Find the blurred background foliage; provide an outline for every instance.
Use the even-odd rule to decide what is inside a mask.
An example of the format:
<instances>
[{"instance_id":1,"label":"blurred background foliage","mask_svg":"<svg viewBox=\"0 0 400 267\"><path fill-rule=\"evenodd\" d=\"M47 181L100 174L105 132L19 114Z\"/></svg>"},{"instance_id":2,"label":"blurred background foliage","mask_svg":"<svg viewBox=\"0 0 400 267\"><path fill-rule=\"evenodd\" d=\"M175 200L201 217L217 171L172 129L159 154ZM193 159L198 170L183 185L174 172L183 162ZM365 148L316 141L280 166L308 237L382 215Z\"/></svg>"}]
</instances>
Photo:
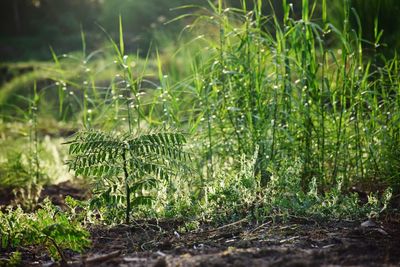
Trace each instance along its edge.
<instances>
[{"instance_id":1,"label":"blurred background foliage","mask_svg":"<svg viewBox=\"0 0 400 267\"><path fill-rule=\"evenodd\" d=\"M85 33L90 48L95 49L100 47L104 44L105 36L100 26L112 35L117 34L118 26L118 16L122 16L127 39L128 49L136 52L136 48L146 50L151 40L151 32L160 27L167 31L178 30L177 24L172 27L163 26L165 22L176 16L177 12L170 11L173 8L185 4L192 4L199 1L189 0L171 0L167 1L153 0L146 1L130 0L2 0L0 4L0 59L5 60L47 59L51 57L49 50L50 45L60 53L68 52L81 49L81 28Z\"/></svg>"},{"instance_id":2,"label":"blurred background foliage","mask_svg":"<svg viewBox=\"0 0 400 267\"><path fill-rule=\"evenodd\" d=\"M105 37L99 25L112 35L116 35L118 28L118 17L121 13L123 20L127 49L136 52L137 48L143 52L147 50L154 36L153 32L175 33L181 30L186 21L164 25L167 21L181 14L183 10L174 10L173 8L184 5L208 5L206 0L82 0L1 0L0 5L0 60L4 61L25 60L39 60L50 59L49 46L54 47L58 53L70 52L81 48L81 28L85 32L89 49L96 49L104 45ZM381 52L391 54L400 47L398 25L400 25L400 0L352 0L352 6L360 18L365 40L374 41L375 35L375 17L379 20L378 29L384 31L380 48ZM343 24L342 1L331 0L327 2L330 19L339 27ZM264 3L264 13L270 13L272 5L277 15L281 14L282 0L272 0L270 5ZM301 16L301 0L289 0L286 2L292 2L295 15ZM228 6L240 6L243 0L226 0ZM357 28L357 20L353 18L352 25ZM247 1L250 9L253 1ZM320 9L317 3L316 12ZM187 8L183 12L188 13Z\"/></svg>"}]
</instances>

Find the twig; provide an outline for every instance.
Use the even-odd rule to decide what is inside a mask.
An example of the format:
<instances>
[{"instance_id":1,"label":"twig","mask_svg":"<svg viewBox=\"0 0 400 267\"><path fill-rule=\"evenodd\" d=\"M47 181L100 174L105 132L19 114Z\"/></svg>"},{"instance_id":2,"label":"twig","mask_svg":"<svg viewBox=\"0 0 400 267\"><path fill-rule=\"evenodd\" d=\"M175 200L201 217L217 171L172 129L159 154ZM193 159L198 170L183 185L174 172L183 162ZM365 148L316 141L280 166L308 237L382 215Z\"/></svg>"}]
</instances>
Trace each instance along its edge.
<instances>
[{"instance_id":1,"label":"twig","mask_svg":"<svg viewBox=\"0 0 400 267\"><path fill-rule=\"evenodd\" d=\"M265 226L266 226L272 223L272 221L267 221L269 222L264 223L249 231L249 234L253 233L262 228Z\"/></svg>"},{"instance_id":2,"label":"twig","mask_svg":"<svg viewBox=\"0 0 400 267\"><path fill-rule=\"evenodd\" d=\"M156 243L157 241L154 239L147 242L145 242L139 247L143 250L141 251L146 251L147 249L146 250L145 246L152 243Z\"/></svg>"},{"instance_id":3,"label":"twig","mask_svg":"<svg viewBox=\"0 0 400 267\"><path fill-rule=\"evenodd\" d=\"M243 218L245 219L242 219L238 221L225 225L222 226L217 228L214 230L212 231L215 231L223 229L228 227L233 226L237 224L239 224L245 221L247 221L247 218Z\"/></svg>"},{"instance_id":4,"label":"twig","mask_svg":"<svg viewBox=\"0 0 400 267\"><path fill-rule=\"evenodd\" d=\"M119 250L117 251L111 252L111 253L98 256L94 256L86 259L86 260L83 261L84 265L89 265L103 262L119 256L121 253L121 251Z\"/></svg>"}]
</instances>

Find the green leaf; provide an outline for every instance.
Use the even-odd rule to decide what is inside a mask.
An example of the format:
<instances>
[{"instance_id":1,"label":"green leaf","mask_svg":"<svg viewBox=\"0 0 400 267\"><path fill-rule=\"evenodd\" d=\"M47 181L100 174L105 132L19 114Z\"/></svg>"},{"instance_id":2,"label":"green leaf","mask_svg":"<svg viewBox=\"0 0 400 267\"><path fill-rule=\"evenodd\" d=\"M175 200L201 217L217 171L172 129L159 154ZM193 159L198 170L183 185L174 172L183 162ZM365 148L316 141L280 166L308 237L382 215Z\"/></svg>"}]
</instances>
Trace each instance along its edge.
<instances>
[{"instance_id":1,"label":"green leaf","mask_svg":"<svg viewBox=\"0 0 400 267\"><path fill-rule=\"evenodd\" d=\"M154 201L155 199L151 196L138 196L133 199L132 204L136 206L143 205L147 206L151 205Z\"/></svg>"},{"instance_id":2,"label":"green leaf","mask_svg":"<svg viewBox=\"0 0 400 267\"><path fill-rule=\"evenodd\" d=\"M131 185L131 190L134 192L140 190L147 190L151 189L156 188L157 184L157 180L153 178L147 178L149 179L144 179L140 181L136 182Z\"/></svg>"},{"instance_id":3,"label":"green leaf","mask_svg":"<svg viewBox=\"0 0 400 267\"><path fill-rule=\"evenodd\" d=\"M123 32L122 20L122 16L120 14L119 19L119 37L120 49L120 53L123 57L125 55L124 51L124 47Z\"/></svg>"}]
</instances>

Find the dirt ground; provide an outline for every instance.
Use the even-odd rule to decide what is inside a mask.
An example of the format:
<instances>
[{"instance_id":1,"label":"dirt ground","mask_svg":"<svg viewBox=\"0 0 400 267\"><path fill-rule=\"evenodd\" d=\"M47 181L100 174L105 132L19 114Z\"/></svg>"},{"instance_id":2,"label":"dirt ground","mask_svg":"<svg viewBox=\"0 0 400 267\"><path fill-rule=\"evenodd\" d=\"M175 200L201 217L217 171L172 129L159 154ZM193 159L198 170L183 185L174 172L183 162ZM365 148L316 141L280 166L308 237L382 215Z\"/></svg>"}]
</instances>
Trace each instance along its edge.
<instances>
[{"instance_id":1,"label":"dirt ground","mask_svg":"<svg viewBox=\"0 0 400 267\"><path fill-rule=\"evenodd\" d=\"M262 224L257 224L244 220L217 227L206 224L201 225L199 229L185 233L181 231L183 223L175 220L149 221L135 221L130 225L121 225L112 227L100 226L92 226L90 230L92 238L92 247L82 255L78 255L71 252L66 253L69 259L69 266L118 266L122 267L137 266L247 266L400 266L400 220L392 217L384 221L378 222L368 221L364 222L342 221L321 223L305 218L292 218L289 223L267 221ZM23 266L57 266L50 258L31 249L21 250L23 258ZM55 200L59 200L68 191L63 184L63 189L52 188L45 191L47 195L57 194ZM3 258L9 256L3 251L0 255Z\"/></svg>"},{"instance_id":2,"label":"dirt ground","mask_svg":"<svg viewBox=\"0 0 400 267\"><path fill-rule=\"evenodd\" d=\"M200 230L182 234L176 231L177 225L172 222L144 222L131 226L120 226L112 228L92 228L93 247L86 253L85 258L75 257L74 266L80 266L86 261L86 265L113 266L282 266L400 266L400 233L398 224L378 224L373 227L365 227L355 222L334 222L324 225L302 219L289 223L275 223L269 222L259 225L254 225L244 220L216 228L203 226Z\"/></svg>"}]
</instances>

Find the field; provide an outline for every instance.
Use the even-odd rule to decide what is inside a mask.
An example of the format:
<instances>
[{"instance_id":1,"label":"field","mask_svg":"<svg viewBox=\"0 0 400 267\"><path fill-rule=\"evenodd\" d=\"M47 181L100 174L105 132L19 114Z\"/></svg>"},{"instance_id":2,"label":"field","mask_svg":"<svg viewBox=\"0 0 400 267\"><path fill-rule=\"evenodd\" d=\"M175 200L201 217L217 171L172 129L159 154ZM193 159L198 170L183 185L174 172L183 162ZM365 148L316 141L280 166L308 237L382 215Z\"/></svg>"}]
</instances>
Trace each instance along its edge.
<instances>
[{"instance_id":1,"label":"field","mask_svg":"<svg viewBox=\"0 0 400 267\"><path fill-rule=\"evenodd\" d=\"M58 55L57 48L50 47L51 61L22 61L1 63L0 111L0 266L305 266L395 266L399 265L400 151L400 89L399 60L396 52L381 52L383 33L376 18L369 41L363 33L363 16L359 16L350 1L344 0L341 9L343 23L335 23L325 1L302 0L296 5L283 0L279 7L260 1L230 5L222 1L210 2L206 5L187 5L173 10L179 14L167 24L182 22L188 25L173 37L157 32L154 44L150 42L147 52L134 50L126 32L123 16L119 16L116 34L110 34L104 27L99 29L106 40L104 47L90 51L90 37L81 29L81 50Z\"/></svg>"}]
</instances>

